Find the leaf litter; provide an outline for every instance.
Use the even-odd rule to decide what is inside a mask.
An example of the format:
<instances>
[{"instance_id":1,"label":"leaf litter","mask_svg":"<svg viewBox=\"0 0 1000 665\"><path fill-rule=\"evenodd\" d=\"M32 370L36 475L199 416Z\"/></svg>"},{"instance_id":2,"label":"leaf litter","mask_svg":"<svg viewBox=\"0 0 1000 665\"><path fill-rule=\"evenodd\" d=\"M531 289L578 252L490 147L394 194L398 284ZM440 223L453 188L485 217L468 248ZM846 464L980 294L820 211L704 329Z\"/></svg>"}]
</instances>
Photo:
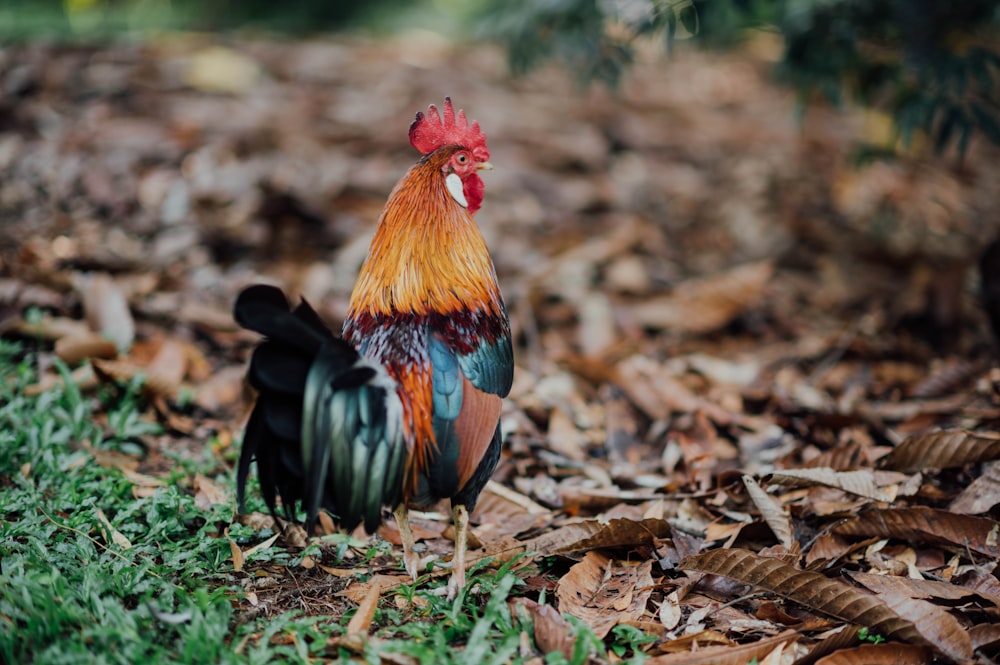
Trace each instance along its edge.
<instances>
[{"instance_id":1,"label":"leaf litter","mask_svg":"<svg viewBox=\"0 0 1000 665\"><path fill-rule=\"evenodd\" d=\"M229 308L241 286L265 279L306 297L336 329L376 217L392 184L412 160L401 134L414 110L446 90L480 121L496 153L480 221L494 255L516 334L518 373L503 414L506 455L473 516L471 561L516 563L510 611L533 620L533 653L572 652L581 624L611 645L617 626L634 627L656 638L642 646L650 663L845 663L990 662L1000 654L1000 522L1000 371L995 341L970 286L983 239L999 233L992 207L1000 182L996 147L973 144L958 178L939 160L916 149L889 163L848 166L858 113L814 108L797 127L789 94L768 81L767 64L746 53L716 54L679 50L666 78L657 58L642 58L617 97L597 87L583 92L554 67L511 82L498 50L449 46L450 59L406 39L272 42L191 37L128 47L7 46L0 54L33 81L0 132L0 335L28 341L41 375L36 394L69 376L89 395L139 381L149 417L166 426L164 437L142 436L139 454L86 448L99 465L121 472L141 497L170 481L171 454L198 456L208 447L227 473L251 397L241 377L254 337L234 327ZM228 538L232 570L248 594L233 601L240 622L294 608L338 618L357 604L345 638L382 630L376 609L401 603L398 553L371 545L399 539L390 519L371 540L362 531L299 557L307 535L254 512L232 522L260 536ZM448 557L447 506L413 517L427 561ZM227 483L201 475L178 479L203 506L232 504ZM95 525L107 542L127 548L127 539L98 511ZM287 566L254 555L279 548L296 555ZM895 643L865 645L863 634Z\"/></svg>"}]
</instances>

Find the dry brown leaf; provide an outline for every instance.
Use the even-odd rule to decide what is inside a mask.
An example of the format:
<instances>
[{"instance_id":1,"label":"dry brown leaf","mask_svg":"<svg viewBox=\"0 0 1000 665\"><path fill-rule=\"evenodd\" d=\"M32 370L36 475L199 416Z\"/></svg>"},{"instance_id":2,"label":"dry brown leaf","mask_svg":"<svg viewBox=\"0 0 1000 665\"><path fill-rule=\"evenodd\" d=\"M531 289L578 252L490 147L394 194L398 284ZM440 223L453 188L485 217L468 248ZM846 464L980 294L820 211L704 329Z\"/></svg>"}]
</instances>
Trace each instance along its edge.
<instances>
[{"instance_id":1,"label":"dry brown leaf","mask_svg":"<svg viewBox=\"0 0 1000 665\"><path fill-rule=\"evenodd\" d=\"M76 273L73 277L74 286L81 296L85 317L91 329L100 333L114 342L119 352L126 352L135 338L135 325L124 292L111 276L106 273Z\"/></svg>"},{"instance_id":2,"label":"dry brown leaf","mask_svg":"<svg viewBox=\"0 0 1000 665\"><path fill-rule=\"evenodd\" d=\"M936 599L952 602L966 601L976 598L988 604L998 605L1000 598L993 597L969 588L943 581L930 579L917 579L906 577L868 573L857 571L847 572L851 578L875 593L892 592L903 594L916 599Z\"/></svg>"},{"instance_id":3,"label":"dry brown leaf","mask_svg":"<svg viewBox=\"0 0 1000 665\"><path fill-rule=\"evenodd\" d=\"M93 447L90 441L85 441L82 445L93 457L96 462L104 468L115 469L125 472L133 472L139 467L139 461L135 456L126 454L116 451Z\"/></svg>"},{"instance_id":4,"label":"dry brown leaf","mask_svg":"<svg viewBox=\"0 0 1000 665\"><path fill-rule=\"evenodd\" d=\"M642 617L652 590L651 559L636 566L613 560L597 552L587 553L559 582L556 593L559 603L560 611L578 618L592 629L599 639L603 639L613 627L624 621L637 621Z\"/></svg>"},{"instance_id":5,"label":"dry brown leaf","mask_svg":"<svg viewBox=\"0 0 1000 665\"><path fill-rule=\"evenodd\" d=\"M819 641L810 645L806 653L796 661L796 665L808 665L823 657L838 651L856 646L860 641L858 633L860 627L846 623L818 635Z\"/></svg>"},{"instance_id":6,"label":"dry brown leaf","mask_svg":"<svg viewBox=\"0 0 1000 665\"><path fill-rule=\"evenodd\" d=\"M929 662L931 653L929 649L918 646L893 643L886 643L874 645L865 645L849 649L842 649L815 662L815 665L924 665Z\"/></svg>"},{"instance_id":7,"label":"dry brown leaf","mask_svg":"<svg viewBox=\"0 0 1000 665\"><path fill-rule=\"evenodd\" d=\"M175 314L179 320L210 332L236 332L240 330L233 318L231 311L227 308L217 307L197 300L187 299L182 303L180 311Z\"/></svg>"},{"instance_id":8,"label":"dry brown leaf","mask_svg":"<svg viewBox=\"0 0 1000 665\"><path fill-rule=\"evenodd\" d=\"M587 458L586 446L587 440L585 436L563 409L556 407L549 413L548 444L551 450L572 460L583 461Z\"/></svg>"},{"instance_id":9,"label":"dry brown leaf","mask_svg":"<svg viewBox=\"0 0 1000 665\"><path fill-rule=\"evenodd\" d=\"M777 635L746 644L704 647L690 652L673 653L652 657L645 660L645 665L745 665L755 659L759 660L779 646L796 641L799 637L797 631L789 630Z\"/></svg>"},{"instance_id":10,"label":"dry brown leaf","mask_svg":"<svg viewBox=\"0 0 1000 665\"><path fill-rule=\"evenodd\" d=\"M744 475L742 479L751 499L765 521L780 543L790 550L795 541L790 517L781 502L767 493L756 481L752 476Z\"/></svg>"},{"instance_id":11,"label":"dry brown leaf","mask_svg":"<svg viewBox=\"0 0 1000 665\"><path fill-rule=\"evenodd\" d=\"M98 509L96 513L105 542L112 543L123 549L129 549L133 545L127 537L112 526L102 509Z\"/></svg>"},{"instance_id":12,"label":"dry brown leaf","mask_svg":"<svg viewBox=\"0 0 1000 665\"><path fill-rule=\"evenodd\" d=\"M45 314L36 321L21 321L15 330L21 334L28 337L49 340L56 340L66 337L84 337L94 332L89 326L79 320Z\"/></svg>"},{"instance_id":13,"label":"dry brown leaf","mask_svg":"<svg viewBox=\"0 0 1000 665\"><path fill-rule=\"evenodd\" d=\"M635 355L620 362L616 367L619 386L636 406L651 418L658 419L666 418L671 412L693 413L700 410L718 425L738 424L744 421L742 414L730 412L717 404L695 394L669 372L665 366L645 356Z\"/></svg>"},{"instance_id":14,"label":"dry brown leaf","mask_svg":"<svg viewBox=\"0 0 1000 665\"><path fill-rule=\"evenodd\" d=\"M897 591L885 590L879 593L879 598L898 615L906 620L911 621L922 637L939 651L955 662L969 662L973 654L972 642L966 630L956 618L943 609L927 601L911 598Z\"/></svg>"},{"instance_id":15,"label":"dry brown leaf","mask_svg":"<svg viewBox=\"0 0 1000 665\"><path fill-rule=\"evenodd\" d=\"M477 532L482 540L487 543L487 549L492 549L519 534L551 524L551 512L521 493L490 480L480 497L473 515L473 521L480 524Z\"/></svg>"},{"instance_id":16,"label":"dry brown leaf","mask_svg":"<svg viewBox=\"0 0 1000 665\"><path fill-rule=\"evenodd\" d=\"M981 624L973 626L969 629L969 633L974 649L979 650L994 650L1000 647L1000 623L993 623L989 624Z\"/></svg>"},{"instance_id":17,"label":"dry brown leaf","mask_svg":"<svg viewBox=\"0 0 1000 665\"><path fill-rule=\"evenodd\" d=\"M530 552L536 552L542 556L580 552L596 549L606 549L618 547L635 547L652 544L655 539L667 537L670 532L670 525L663 519L647 519L640 521L623 518L617 518L605 523L598 520L591 520L565 526L545 533L524 543L525 549Z\"/></svg>"},{"instance_id":18,"label":"dry brown leaf","mask_svg":"<svg viewBox=\"0 0 1000 665\"><path fill-rule=\"evenodd\" d=\"M997 542L1000 537L1000 523L990 519L969 516L923 507L871 509L835 527L834 532L840 535L890 537L913 543L930 543L950 546L960 551L968 549L993 558L1000 557L1000 547Z\"/></svg>"},{"instance_id":19,"label":"dry brown leaf","mask_svg":"<svg viewBox=\"0 0 1000 665\"><path fill-rule=\"evenodd\" d=\"M951 511L957 513L972 515L987 513L995 506L1000 504L1000 461L984 465L982 474L977 478L958 495L947 508Z\"/></svg>"},{"instance_id":20,"label":"dry brown leaf","mask_svg":"<svg viewBox=\"0 0 1000 665\"><path fill-rule=\"evenodd\" d=\"M276 521L272 515L260 512L253 512L249 513L237 513L237 521L242 525L250 527L253 531L261 531L267 529L277 531L281 531L281 525Z\"/></svg>"},{"instance_id":21,"label":"dry brown leaf","mask_svg":"<svg viewBox=\"0 0 1000 665\"><path fill-rule=\"evenodd\" d=\"M701 631L688 633L674 639L667 640L654 648L662 654L686 654L692 651L699 651L711 645L736 646L735 642L724 634L715 630L699 630Z\"/></svg>"},{"instance_id":22,"label":"dry brown leaf","mask_svg":"<svg viewBox=\"0 0 1000 665\"><path fill-rule=\"evenodd\" d=\"M181 342L184 348L187 372L186 376L189 380L197 382L202 382L210 380L215 372L212 363L199 346L190 341L185 340Z\"/></svg>"},{"instance_id":23,"label":"dry brown leaf","mask_svg":"<svg viewBox=\"0 0 1000 665\"><path fill-rule=\"evenodd\" d=\"M880 461L880 467L907 472L920 471L929 468L953 468L1000 458L1000 435L993 433L974 432L958 429L946 429L916 434L905 439Z\"/></svg>"},{"instance_id":24,"label":"dry brown leaf","mask_svg":"<svg viewBox=\"0 0 1000 665\"><path fill-rule=\"evenodd\" d=\"M225 407L238 403L242 395L244 377L246 373L246 368L242 366L225 367L210 375L208 379L198 383L194 397L194 403L206 411L214 412Z\"/></svg>"},{"instance_id":25,"label":"dry brown leaf","mask_svg":"<svg viewBox=\"0 0 1000 665\"><path fill-rule=\"evenodd\" d=\"M91 363L97 375L103 379L123 383L127 383L138 376L144 377L143 389L152 396L175 401L179 390L179 385L155 375L147 373L145 368L128 360L104 360L94 359Z\"/></svg>"},{"instance_id":26,"label":"dry brown leaf","mask_svg":"<svg viewBox=\"0 0 1000 665\"><path fill-rule=\"evenodd\" d=\"M595 487L580 483L578 478L568 478L557 486L558 498L556 504L567 511L576 512L601 512L631 503L642 503L659 499L663 496L654 490L623 490L607 482L601 487ZM585 471L601 473L603 470L593 465L587 465Z\"/></svg>"},{"instance_id":27,"label":"dry brown leaf","mask_svg":"<svg viewBox=\"0 0 1000 665\"><path fill-rule=\"evenodd\" d=\"M235 572L242 572L244 564L244 556L242 550L234 540L230 537L228 527L224 530L224 534L230 547L231 555L233 566Z\"/></svg>"},{"instance_id":28,"label":"dry brown leaf","mask_svg":"<svg viewBox=\"0 0 1000 665\"><path fill-rule=\"evenodd\" d=\"M838 446L830 450L826 450L802 463L799 468L829 467L837 471L847 471L856 469L867 464L864 447L858 443L851 443L846 445Z\"/></svg>"},{"instance_id":29,"label":"dry brown leaf","mask_svg":"<svg viewBox=\"0 0 1000 665\"><path fill-rule=\"evenodd\" d=\"M270 548L282 534L276 532L276 534L252 547L247 550L243 551L244 560L256 553Z\"/></svg>"},{"instance_id":30,"label":"dry brown leaf","mask_svg":"<svg viewBox=\"0 0 1000 665\"><path fill-rule=\"evenodd\" d=\"M228 495L227 490L224 486L219 484L200 473L196 473L193 482L193 486L195 493L195 505L201 509L207 510L213 505L224 505L228 503Z\"/></svg>"},{"instance_id":31,"label":"dry brown leaf","mask_svg":"<svg viewBox=\"0 0 1000 665\"><path fill-rule=\"evenodd\" d=\"M187 355L184 344L172 338L164 338L153 358L145 367L146 375L165 385L180 386L186 374L187 362Z\"/></svg>"},{"instance_id":32,"label":"dry brown leaf","mask_svg":"<svg viewBox=\"0 0 1000 665\"><path fill-rule=\"evenodd\" d=\"M511 602L514 607L524 607L533 623L533 635L535 644L543 655L556 652L561 653L568 659L572 658L576 638L575 633L571 625L556 609L548 605L543 605L533 600L526 598L518 598Z\"/></svg>"},{"instance_id":33,"label":"dry brown leaf","mask_svg":"<svg viewBox=\"0 0 1000 665\"><path fill-rule=\"evenodd\" d=\"M55 350L58 357L70 366L75 366L84 360L92 358L113 359L118 355L118 349L115 343L100 333L89 331L85 334L67 336L56 339Z\"/></svg>"},{"instance_id":34,"label":"dry brown leaf","mask_svg":"<svg viewBox=\"0 0 1000 665\"><path fill-rule=\"evenodd\" d=\"M965 588L971 589L995 602L1000 603L1000 579L997 578L996 573L998 564L994 560L980 564L966 567L963 573L954 579L955 583Z\"/></svg>"},{"instance_id":35,"label":"dry brown leaf","mask_svg":"<svg viewBox=\"0 0 1000 665\"><path fill-rule=\"evenodd\" d=\"M763 296L764 290L774 271L774 266L769 260L735 267L726 272L708 277L692 279L682 283L668 295L651 299L631 307L632 316L639 325L674 332L703 333L723 327L746 310L755 306Z\"/></svg>"},{"instance_id":36,"label":"dry brown leaf","mask_svg":"<svg viewBox=\"0 0 1000 665\"><path fill-rule=\"evenodd\" d=\"M599 356L613 346L619 338L613 314L612 303L606 294L601 291L592 291L585 294L577 303L579 323L577 333L578 345L584 356L593 357Z\"/></svg>"},{"instance_id":37,"label":"dry brown leaf","mask_svg":"<svg viewBox=\"0 0 1000 665\"><path fill-rule=\"evenodd\" d=\"M346 630L347 634L367 634L373 620L383 588L396 581L394 577L382 575L375 575L367 582L359 584L364 589L363 597L354 616L350 620Z\"/></svg>"},{"instance_id":38,"label":"dry brown leaf","mask_svg":"<svg viewBox=\"0 0 1000 665\"><path fill-rule=\"evenodd\" d=\"M674 630L679 624L683 615L680 604L678 591L674 591L666 596L662 602L658 610L657 615L663 627L669 630Z\"/></svg>"},{"instance_id":39,"label":"dry brown leaf","mask_svg":"<svg viewBox=\"0 0 1000 665\"><path fill-rule=\"evenodd\" d=\"M714 550L690 557L680 563L683 569L719 575L769 591L826 615L868 627L873 632L888 638L900 639L908 643L922 643L920 635L912 623L901 618L875 596L856 589L842 582L830 579L818 573L800 570L779 560L765 558L745 550L734 549L730 550Z\"/></svg>"},{"instance_id":40,"label":"dry brown leaf","mask_svg":"<svg viewBox=\"0 0 1000 665\"><path fill-rule=\"evenodd\" d=\"M549 515L551 511L532 500L527 496L495 481L489 480L484 490L481 499L486 495L493 495L509 503L519 507L529 514L538 515Z\"/></svg>"},{"instance_id":41,"label":"dry brown leaf","mask_svg":"<svg viewBox=\"0 0 1000 665\"><path fill-rule=\"evenodd\" d=\"M786 469L774 471L765 476L764 481L782 484L791 484L795 486L805 486L817 484L835 488L859 496L883 502L891 502L895 500L896 492L894 487L879 487L873 471L864 469L853 471L836 471L832 468L812 467L800 469Z\"/></svg>"}]
</instances>

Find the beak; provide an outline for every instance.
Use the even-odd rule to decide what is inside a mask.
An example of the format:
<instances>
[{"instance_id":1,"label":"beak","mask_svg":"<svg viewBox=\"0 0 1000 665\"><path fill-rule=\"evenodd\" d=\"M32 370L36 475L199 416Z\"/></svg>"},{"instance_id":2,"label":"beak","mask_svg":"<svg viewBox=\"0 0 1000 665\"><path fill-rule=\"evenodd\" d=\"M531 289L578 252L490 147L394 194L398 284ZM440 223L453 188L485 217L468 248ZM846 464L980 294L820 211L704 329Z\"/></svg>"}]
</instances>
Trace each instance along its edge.
<instances>
[{"instance_id":1,"label":"beak","mask_svg":"<svg viewBox=\"0 0 1000 665\"><path fill-rule=\"evenodd\" d=\"M477 170L494 170L494 167L492 163L488 161L484 162L481 162L476 165Z\"/></svg>"}]
</instances>

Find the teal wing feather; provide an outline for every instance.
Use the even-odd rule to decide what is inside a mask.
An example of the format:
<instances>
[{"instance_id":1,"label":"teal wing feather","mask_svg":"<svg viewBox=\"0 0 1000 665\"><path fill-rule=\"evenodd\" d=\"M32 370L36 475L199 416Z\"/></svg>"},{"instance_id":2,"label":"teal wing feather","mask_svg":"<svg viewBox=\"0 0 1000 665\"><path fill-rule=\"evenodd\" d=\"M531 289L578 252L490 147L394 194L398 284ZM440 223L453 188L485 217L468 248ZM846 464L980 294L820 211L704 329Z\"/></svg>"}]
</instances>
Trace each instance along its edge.
<instances>
[{"instance_id":1,"label":"teal wing feather","mask_svg":"<svg viewBox=\"0 0 1000 665\"><path fill-rule=\"evenodd\" d=\"M468 478L466 456L476 457L471 466L477 466L495 435L499 413L499 398L509 394L513 378L513 355L509 337L504 337L493 342L481 343L470 351L466 348L459 352L440 337L432 335L429 342L429 356L432 368L433 409L432 420L436 442L436 450L426 469L426 481L419 486L415 504L429 503L438 498L455 496ZM479 392L497 397L485 400ZM490 414L477 414L472 411L485 409Z\"/></svg>"},{"instance_id":2,"label":"teal wing feather","mask_svg":"<svg viewBox=\"0 0 1000 665\"><path fill-rule=\"evenodd\" d=\"M380 524L382 506L395 506L400 502L407 449L402 423L403 413L394 382L381 367L360 359L350 370L337 372L321 353L313 363L307 380L303 408L302 445L303 466L306 471L303 503L310 522L315 519L321 506L329 506L345 528L350 529L363 521L367 530L372 533Z\"/></svg>"},{"instance_id":3,"label":"teal wing feather","mask_svg":"<svg viewBox=\"0 0 1000 665\"><path fill-rule=\"evenodd\" d=\"M456 356L462 372L476 388L485 392L505 397L509 394L513 380L514 366L512 346L509 335L505 335L491 343L484 342L472 351Z\"/></svg>"}]
</instances>

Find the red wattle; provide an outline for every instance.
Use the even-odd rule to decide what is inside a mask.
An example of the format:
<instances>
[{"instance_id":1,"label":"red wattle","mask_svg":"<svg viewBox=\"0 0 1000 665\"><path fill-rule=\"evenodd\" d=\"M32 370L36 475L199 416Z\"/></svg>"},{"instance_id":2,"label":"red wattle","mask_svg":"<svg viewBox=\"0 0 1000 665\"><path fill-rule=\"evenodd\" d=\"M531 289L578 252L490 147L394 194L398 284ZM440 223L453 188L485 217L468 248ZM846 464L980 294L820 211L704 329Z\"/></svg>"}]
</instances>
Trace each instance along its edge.
<instances>
[{"instance_id":1,"label":"red wattle","mask_svg":"<svg viewBox=\"0 0 1000 665\"><path fill-rule=\"evenodd\" d=\"M481 207L484 195L485 186L484 183L477 173L473 173L465 177L463 184L463 190L467 203L467 208L470 214L474 214Z\"/></svg>"}]
</instances>

